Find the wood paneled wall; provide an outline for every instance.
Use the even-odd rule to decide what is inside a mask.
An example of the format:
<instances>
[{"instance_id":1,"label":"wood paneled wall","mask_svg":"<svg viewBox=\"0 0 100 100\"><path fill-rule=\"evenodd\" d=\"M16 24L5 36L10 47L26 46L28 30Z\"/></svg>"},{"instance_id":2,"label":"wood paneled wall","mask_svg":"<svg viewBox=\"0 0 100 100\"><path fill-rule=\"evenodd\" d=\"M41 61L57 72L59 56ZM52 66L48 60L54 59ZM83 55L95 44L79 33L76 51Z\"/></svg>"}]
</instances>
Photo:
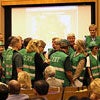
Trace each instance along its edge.
<instances>
[{"instance_id":1,"label":"wood paneled wall","mask_svg":"<svg viewBox=\"0 0 100 100\"><path fill-rule=\"evenodd\" d=\"M48 4L53 3L51 4L56 3L72 3L85 2L97 2L97 0L2 0L1 6L2 4L2 6L15 5L24 5L37 4Z\"/></svg>"},{"instance_id":2,"label":"wood paneled wall","mask_svg":"<svg viewBox=\"0 0 100 100\"><path fill-rule=\"evenodd\" d=\"M4 11L4 10L2 6L1 5L1 0L0 3L0 33L2 33L4 37Z\"/></svg>"},{"instance_id":3,"label":"wood paneled wall","mask_svg":"<svg viewBox=\"0 0 100 100\"><path fill-rule=\"evenodd\" d=\"M97 15L97 22L98 30L98 34L100 37L100 0L97 0L97 11L96 9Z\"/></svg>"}]
</instances>

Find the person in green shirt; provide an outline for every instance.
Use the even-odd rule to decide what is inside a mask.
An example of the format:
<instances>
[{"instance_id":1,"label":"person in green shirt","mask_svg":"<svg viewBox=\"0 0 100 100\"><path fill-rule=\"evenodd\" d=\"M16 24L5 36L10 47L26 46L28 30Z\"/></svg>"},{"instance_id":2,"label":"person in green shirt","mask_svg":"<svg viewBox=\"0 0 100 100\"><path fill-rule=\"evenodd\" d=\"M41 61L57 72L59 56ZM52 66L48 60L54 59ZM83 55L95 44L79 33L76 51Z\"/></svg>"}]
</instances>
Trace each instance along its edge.
<instances>
[{"instance_id":1,"label":"person in green shirt","mask_svg":"<svg viewBox=\"0 0 100 100\"><path fill-rule=\"evenodd\" d=\"M100 78L100 54L98 53L99 49L99 48L95 41L90 42L90 45L89 46L91 51L88 57L87 58L87 62L86 67L87 67L90 80L89 84L92 80L93 82L93 79L98 78Z\"/></svg>"},{"instance_id":2,"label":"person in green shirt","mask_svg":"<svg viewBox=\"0 0 100 100\"><path fill-rule=\"evenodd\" d=\"M85 70L86 56L87 53L85 51L85 42L82 40L78 40L80 39L76 40L74 47L74 48L76 51L71 54L70 58L73 69L73 78L74 84L75 86L79 84L75 84L77 83L77 80L82 81L78 83L81 83L78 85L83 85L84 74Z\"/></svg>"},{"instance_id":3,"label":"person in green shirt","mask_svg":"<svg viewBox=\"0 0 100 100\"><path fill-rule=\"evenodd\" d=\"M89 47L91 41L95 41L100 48L100 36L97 36L97 26L95 24L91 24L89 27L89 29L90 35L86 36L85 37L85 43L87 52L91 51Z\"/></svg>"},{"instance_id":4,"label":"person in green shirt","mask_svg":"<svg viewBox=\"0 0 100 100\"><path fill-rule=\"evenodd\" d=\"M22 55L17 51L20 50L20 49L22 45L21 46L21 41L16 37L14 37L11 41L10 45L11 43L11 48L9 48L4 52L3 59L3 66L5 73L5 79L7 84L9 80L10 81L12 79L16 79L17 81L17 76L18 72L22 71L23 65L23 59Z\"/></svg>"},{"instance_id":5,"label":"person in green shirt","mask_svg":"<svg viewBox=\"0 0 100 100\"><path fill-rule=\"evenodd\" d=\"M68 52L69 55L71 55L71 53L75 51L74 47L75 41L76 37L75 39L75 34L74 33L70 33L67 35L67 39L69 42L70 46Z\"/></svg>"},{"instance_id":6,"label":"person in green shirt","mask_svg":"<svg viewBox=\"0 0 100 100\"><path fill-rule=\"evenodd\" d=\"M50 59L50 65L54 67L56 69L56 73L55 78L57 78L63 85L63 87L67 86L71 86L70 85L72 82L72 69L69 56L67 55L68 51L69 44L67 40L65 39L61 39L60 44L60 50L58 50L55 52L51 54Z\"/></svg>"},{"instance_id":7,"label":"person in green shirt","mask_svg":"<svg viewBox=\"0 0 100 100\"><path fill-rule=\"evenodd\" d=\"M31 78L32 86L33 88L34 86L34 81L36 81L42 79L43 79L43 72L46 66L48 66L48 65L45 61L45 59L43 55L40 51L40 49L43 50L44 48L42 44L41 46L39 40L35 39L32 39L32 41L31 39L26 47L26 50L23 54L21 53L23 57L24 60L23 71L25 71L29 73Z\"/></svg>"}]
</instances>

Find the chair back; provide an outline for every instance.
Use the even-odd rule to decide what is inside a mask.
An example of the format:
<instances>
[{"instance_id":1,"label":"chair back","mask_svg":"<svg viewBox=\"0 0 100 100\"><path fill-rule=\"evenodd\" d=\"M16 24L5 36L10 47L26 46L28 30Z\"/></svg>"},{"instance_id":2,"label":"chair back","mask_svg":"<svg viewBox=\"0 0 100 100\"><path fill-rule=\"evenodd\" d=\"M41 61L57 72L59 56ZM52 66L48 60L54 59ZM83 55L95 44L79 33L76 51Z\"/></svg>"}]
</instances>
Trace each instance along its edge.
<instances>
[{"instance_id":1,"label":"chair back","mask_svg":"<svg viewBox=\"0 0 100 100\"><path fill-rule=\"evenodd\" d=\"M20 94L27 94L31 100L33 98L36 96L34 90L35 89L21 89Z\"/></svg>"},{"instance_id":2,"label":"chair back","mask_svg":"<svg viewBox=\"0 0 100 100\"><path fill-rule=\"evenodd\" d=\"M66 87L65 86L64 91L78 91L80 89L77 87L67 86L69 87Z\"/></svg>"},{"instance_id":3,"label":"chair back","mask_svg":"<svg viewBox=\"0 0 100 100\"><path fill-rule=\"evenodd\" d=\"M89 91L85 90L87 91L82 90L84 91L80 90L82 91L65 91L63 96L63 100L68 100L69 98L69 97L73 96L77 96L79 99L83 97L89 97L90 94Z\"/></svg>"},{"instance_id":4,"label":"chair back","mask_svg":"<svg viewBox=\"0 0 100 100\"><path fill-rule=\"evenodd\" d=\"M50 87L47 95L46 96L48 100L61 100L62 96L62 88L58 87Z\"/></svg>"}]
</instances>

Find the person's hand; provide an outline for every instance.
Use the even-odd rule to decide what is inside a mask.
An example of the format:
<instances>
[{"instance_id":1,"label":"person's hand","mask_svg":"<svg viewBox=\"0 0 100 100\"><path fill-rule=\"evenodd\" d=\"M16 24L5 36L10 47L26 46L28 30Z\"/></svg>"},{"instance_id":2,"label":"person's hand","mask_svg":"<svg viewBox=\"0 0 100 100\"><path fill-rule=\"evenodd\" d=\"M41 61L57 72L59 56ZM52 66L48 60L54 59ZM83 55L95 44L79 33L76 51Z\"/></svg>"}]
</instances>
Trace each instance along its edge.
<instances>
[{"instance_id":1,"label":"person's hand","mask_svg":"<svg viewBox=\"0 0 100 100\"><path fill-rule=\"evenodd\" d=\"M93 79L93 78L94 77L90 76L90 80L92 83Z\"/></svg>"},{"instance_id":2,"label":"person's hand","mask_svg":"<svg viewBox=\"0 0 100 100\"><path fill-rule=\"evenodd\" d=\"M50 64L50 59L45 59L45 61L43 62Z\"/></svg>"}]
</instances>

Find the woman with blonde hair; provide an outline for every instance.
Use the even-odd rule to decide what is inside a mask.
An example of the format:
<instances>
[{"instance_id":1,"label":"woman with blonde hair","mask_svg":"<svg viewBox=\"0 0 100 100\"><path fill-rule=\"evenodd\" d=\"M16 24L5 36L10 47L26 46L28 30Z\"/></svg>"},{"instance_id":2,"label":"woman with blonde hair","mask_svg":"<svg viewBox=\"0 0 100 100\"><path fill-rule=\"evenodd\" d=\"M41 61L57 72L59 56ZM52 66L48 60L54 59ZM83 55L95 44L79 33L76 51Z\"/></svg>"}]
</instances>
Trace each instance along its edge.
<instances>
[{"instance_id":1,"label":"woman with blonde hair","mask_svg":"<svg viewBox=\"0 0 100 100\"><path fill-rule=\"evenodd\" d=\"M93 100L100 100L100 78L97 78L93 80L90 84L89 89L90 89L92 93L90 95L90 99Z\"/></svg>"},{"instance_id":2,"label":"woman with blonde hair","mask_svg":"<svg viewBox=\"0 0 100 100\"><path fill-rule=\"evenodd\" d=\"M38 80L43 78L43 77L42 73L45 68L47 65L42 58L41 55L39 48L39 46L38 41L40 40L35 39L31 39L33 40L30 40L26 48L26 53L23 54L24 62L23 70L29 73L31 77L32 85L33 88L34 86L34 81Z\"/></svg>"},{"instance_id":3,"label":"woman with blonde hair","mask_svg":"<svg viewBox=\"0 0 100 100\"><path fill-rule=\"evenodd\" d=\"M38 42L37 44L38 40L37 39L34 39L30 40L26 48L26 51L29 52L38 52L39 54L39 49L37 47Z\"/></svg>"},{"instance_id":4,"label":"woman with blonde hair","mask_svg":"<svg viewBox=\"0 0 100 100\"><path fill-rule=\"evenodd\" d=\"M35 69L36 67L35 74L35 81L41 80L45 78L44 77L43 73L45 69L49 64L49 60L47 59L43 53L44 51L44 47L45 49L46 43L42 40L38 40L37 43L37 47L39 51L39 53L36 53L35 60Z\"/></svg>"},{"instance_id":5,"label":"woman with blonde hair","mask_svg":"<svg viewBox=\"0 0 100 100\"><path fill-rule=\"evenodd\" d=\"M76 40L74 47L75 51L75 52L72 53L70 57L73 69L73 79L74 85L78 85L82 86L83 84L84 71L86 60L85 56L86 58L85 48L85 42L82 40ZM75 82L78 82L80 84L75 84ZM79 81L76 81L77 80ZM82 82L79 82L80 81Z\"/></svg>"},{"instance_id":6,"label":"woman with blonde hair","mask_svg":"<svg viewBox=\"0 0 100 100\"><path fill-rule=\"evenodd\" d=\"M18 73L18 82L20 83L21 87L21 89L31 89L32 87L31 82L31 78L28 72L24 71L22 71Z\"/></svg>"},{"instance_id":7,"label":"woman with blonde hair","mask_svg":"<svg viewBox=\"0 0 100 100\"><path fill-rule=\"evenodd\" d=\"M33 87L35 76L35 63L34 58L35 60L35 54L38 53L39 53L39 51L37 47L37 41L39 40L35 39L32 39L32 41L31 39L26 47L26 51L23 53L21 53L23 57L24 61L23 67L23 71L25 71L29 73L31 78L32 85Z\"/></svg>"}]
</instances>

